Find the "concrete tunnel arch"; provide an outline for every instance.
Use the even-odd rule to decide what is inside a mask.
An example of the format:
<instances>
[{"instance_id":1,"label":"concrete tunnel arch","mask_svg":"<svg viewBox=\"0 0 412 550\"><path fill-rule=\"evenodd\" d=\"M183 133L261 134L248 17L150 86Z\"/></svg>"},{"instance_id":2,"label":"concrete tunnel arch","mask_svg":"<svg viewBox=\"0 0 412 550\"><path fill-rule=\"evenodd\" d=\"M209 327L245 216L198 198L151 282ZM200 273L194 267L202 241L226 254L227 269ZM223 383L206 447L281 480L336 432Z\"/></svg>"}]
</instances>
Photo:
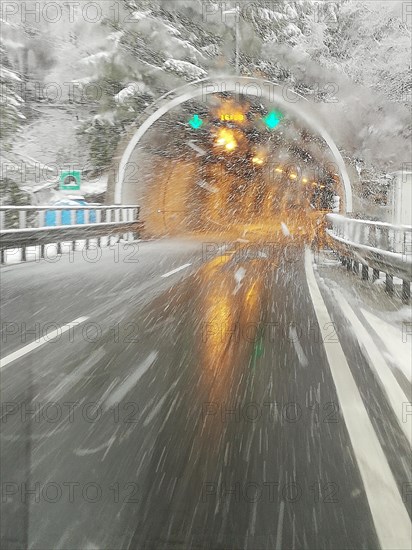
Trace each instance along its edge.
<instances>
[{"instance_id":1,"label":"concrete tunnel arch","mask_svg":"<svg viewBox=\"0 0 412 550\"><path fill-rule=\"evenodd\" d=\"M126 146L120 147L118 166L115 167L114 192L114 204L122 204L123 185L128 162L139 142L152 125L170 110L188 101L199 97L223 92L262 97L271 102L275 102L279 106L292 113L305 123L315 134L320 135L327 145L336 163L343 186L343 193L344 197L343 208L344 213L352 212L352 190L350 181L343 158L334 141L326 129L297 103L301 100L308 102L306 98L291 89L285 89L285 86L268 80L252 77L220 76L222 77L210 77L192 82L169 92L155 101L149 109L157 108L151 114L143 112L147 116L137 129L133 129L133 133L130 139L128 138ZM167 98L175 93L179 94L170 100Z\"/></svg>"}]
</instances>

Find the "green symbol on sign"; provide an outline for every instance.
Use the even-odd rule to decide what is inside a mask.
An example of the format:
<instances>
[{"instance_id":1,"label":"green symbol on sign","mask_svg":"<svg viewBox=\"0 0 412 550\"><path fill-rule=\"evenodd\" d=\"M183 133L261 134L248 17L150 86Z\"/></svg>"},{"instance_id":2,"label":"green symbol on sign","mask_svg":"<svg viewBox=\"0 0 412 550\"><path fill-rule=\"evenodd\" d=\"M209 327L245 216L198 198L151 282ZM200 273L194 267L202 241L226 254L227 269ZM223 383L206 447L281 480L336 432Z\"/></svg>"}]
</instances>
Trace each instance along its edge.
<instances>
[{"instance_id":1,"label":"green symbol on sign","mask_svg":"<svg viewBox=\"0 0 412 550\"><path fill-rule=\"evenodd\" d=\"M263 118L263 120L268 127L268 128L272 130L273 129L278 125L283 116L280 112L275 111L271 111L267 116Z\"/></svg>"},{"instance_id":2,"label":"green symbol on sign","mask_svg":"<svg viewBox=\"0 0 412 550\"><path fill-rule=\"evenodd\" d=\"M203 120L199 118L199 117L196 113L189 121L188 123L193 127L191 128L197 129L203 124Z\"/></svg>"},{"instance_id":3,"label":"green symbol on sign","mask_svg":"<svg viewBox=\"0 0 412 550\"><path fill-rule=\"evenodd\" d=\"M59 190L80 190L81 176L81 171L71 170L73 171L61 171L59 177Z\"/></svg>"}]
</instances>

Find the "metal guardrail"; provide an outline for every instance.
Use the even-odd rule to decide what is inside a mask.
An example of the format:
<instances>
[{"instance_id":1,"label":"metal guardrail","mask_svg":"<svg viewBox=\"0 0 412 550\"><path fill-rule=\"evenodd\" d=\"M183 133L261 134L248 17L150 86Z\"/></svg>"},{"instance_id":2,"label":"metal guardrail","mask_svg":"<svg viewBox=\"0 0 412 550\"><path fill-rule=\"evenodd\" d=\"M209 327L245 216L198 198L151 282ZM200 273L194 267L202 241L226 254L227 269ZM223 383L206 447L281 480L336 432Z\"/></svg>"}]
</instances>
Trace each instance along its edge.
<instances>
[{"instance_id":1,"label":"metal guardrail","mask_svg":"<svg viewBox=\"0 0 412 550\"><path fill-rule=\"evenodd\" d=\"M40 228L45 226L46 212L56 212L56 226L61 225L61 216L63 211L70 213L72 220L72 225L76 225L76 213L79 211L84 211L85 223L89 223L90 213L95 213L96 223L107 222L133 221L138 219L140 210L140 206L136 205L90 205L84 206L80 205L60 206L49 205L45 206L4 206L0 206L0 230L7 229Z\"/></svg>"},{"instance_id":2,"label":"metal guardrail","mask_svg":"<svg viewBox=\"0 0 412 550\"><path fill-rule=\"evenodd\" d=\"M380 272L386 273L386 290L391 296L394 292L393 277L398 277L403 280L402 289L402 299L407 304L410 299L410 284L412 280L412 226L395 226L388 223L353 219L348 218L335 214L326 215L327 226L326 231L331 248L337 251L348 270L359 274L361 265L362 280L369 280L369 267L373 270L372 281L378 280Z\"/></svg>"},{"instance_id":3,"label":"metal guardrail","mask_svg":"<svg viewBox=\"0 0 412 550\"><path fill-rule=\"evenodd\" d=\"M44 258L44 247L48 244L57 243L57 252L61 254L61 242L71 242L74 248L76 240L85 240L88 248L90 238L97 238L97 246L101 245L100 237L122 236L128 240L138 238L144 224L138 220L140 207L136 205L120 205L102 206L98 205L82 206L0 206L0 240L1 262L4 263L4 251L8 249L22 249L22 261L26 261L26 247L31 246L40 246L40 257ZM55 226L45 226L46 212L55 212ZM69 212L71 224L62 225L62 212ZM77 211L84 211L84 223L76 223ZM91 216L95 221L90 224Z\"/></svg>"}]
</instances>

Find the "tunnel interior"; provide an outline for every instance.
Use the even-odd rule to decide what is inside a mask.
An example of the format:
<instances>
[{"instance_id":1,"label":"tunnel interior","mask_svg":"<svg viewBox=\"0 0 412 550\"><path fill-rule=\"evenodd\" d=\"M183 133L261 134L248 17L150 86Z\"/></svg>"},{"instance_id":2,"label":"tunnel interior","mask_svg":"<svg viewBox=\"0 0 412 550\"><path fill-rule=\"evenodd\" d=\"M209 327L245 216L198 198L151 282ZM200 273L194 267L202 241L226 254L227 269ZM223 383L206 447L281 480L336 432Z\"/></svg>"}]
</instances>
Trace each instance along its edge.
<instances>
[{"instance_id":1,"label":"tunnel interior","mask_svg":"<svg viewBox=\"0 0 412 550\"><path fill-rule=\"evenodd\" d=\"M310 240L321 216L327 211L335 210L342 194L342 183L330 151L322 138L311 130L294 114L276 103L252 96L229 93L215 93L199 100L192 99L168 111L148 129L133 151L125 170L123 185L125 202L140 204L146 236L153 236L215 232L232 230L236 233L259 231L270 232L287 228L288 233Z\"/></svg>"}]
</instances>

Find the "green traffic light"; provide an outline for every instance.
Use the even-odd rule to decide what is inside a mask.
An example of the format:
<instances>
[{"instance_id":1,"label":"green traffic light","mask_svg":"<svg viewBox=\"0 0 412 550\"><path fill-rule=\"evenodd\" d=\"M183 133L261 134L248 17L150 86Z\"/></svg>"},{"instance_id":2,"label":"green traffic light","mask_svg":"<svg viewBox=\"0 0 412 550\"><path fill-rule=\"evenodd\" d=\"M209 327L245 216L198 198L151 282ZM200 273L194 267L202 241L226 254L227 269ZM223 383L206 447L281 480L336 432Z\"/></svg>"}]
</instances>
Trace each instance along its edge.
<instances>
[{"instance_id":1,"label":"green traffic light","mask_svg":"<svg viewBox=\"0 0 412 550\"><path fill-rule=\"evenodd\" d=\"M281 113L277 111L271 111L267 116L262 119L270 130L274 129L280 122L280 121L283 117L282 113Z\"/></svg>"},{"instance_id":2,"label":"green traffic light","mask_svg":"<svg viewBox=\"0 0 412 550\"><path fill-rule=\"evenodd\" d=\"M195 129L198 129L203 124L203 120L201 119L200 119L199 115L195 114L188 122L191 127Z\"/></svg>"}]
</instances>

